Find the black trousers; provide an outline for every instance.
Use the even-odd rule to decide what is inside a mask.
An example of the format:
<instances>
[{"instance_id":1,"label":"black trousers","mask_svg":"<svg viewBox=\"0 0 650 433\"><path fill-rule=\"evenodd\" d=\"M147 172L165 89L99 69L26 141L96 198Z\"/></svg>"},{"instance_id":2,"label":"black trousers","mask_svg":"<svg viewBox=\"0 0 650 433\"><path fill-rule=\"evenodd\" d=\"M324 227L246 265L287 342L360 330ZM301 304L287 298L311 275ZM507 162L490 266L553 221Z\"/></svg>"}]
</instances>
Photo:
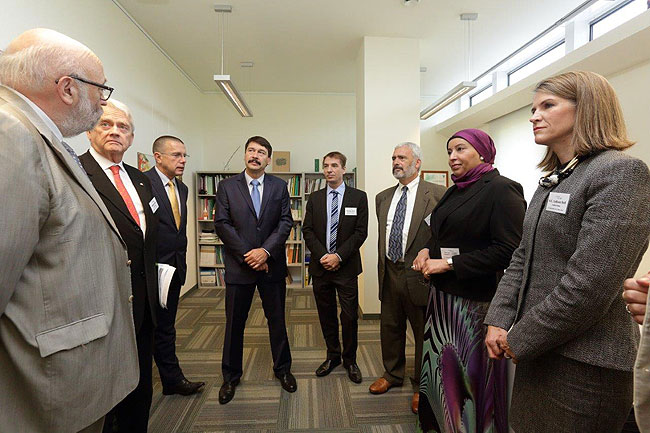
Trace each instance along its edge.
<instances>
[{"instance_id":1,"label":"black trousers","mask_svg":"<svg viewBox=\"0 0 650 433\"><path fill-rule=\"evenodd\" d=\"M313 276L313 289L321 327L327 348L327 359L337 360L342 358L345 367L356 363L356 354L358 343L358 284L357 277L340 279L336 277L319 277ZM342 352L339 337L339 325L337 317L337 292L341 311L340 319L342 331L343 350Z\"/></svg>"},{"instance_id":2,"label":"black trousers","mask_svg":"<svg viewBox=\"0 0 650 433\"><path fill-rule=\"evenodd\" d=\"M255 284L226 284L226 331L224 341L222 361L222 375L225 382L234 381L242 377L242 365L244 334L245 325L251 305L256 286L257 287L268 324L274 371L277 376L289 372L291 368L291 356L285 321L286 283L283 279L279 282L267 282Z\"/></svg>"},{"instance_id":3,"label":"black trousers","mask_svg":"<svg viewBox=\"0 0 650 433\"><path fill-rule=\"evenodd\" d=\"M181 287L180 279L175 272L169 287L167 302L167 309L163 309L160 305L156 305L157 311L157 325L154 332L154 358L157 365L163 386L171 386L177 384L182 381L185 377L179 365L175 347L176 335L175 323L179 300Z\"/></svg>"},{"instance_id":4,"label":"black trousers","mask_svg":"<svg viewBox=\"0 0 650 433\"><path fill-rule=\"evenodd\" d=\"M139 382L136 388L111 410L106 416L103 433L147 433L149 414L152 401L152 364L153 332L154 328L149 306L147 301L143 322L136 335L140 375Z\"/></svg>"}]
</instances>

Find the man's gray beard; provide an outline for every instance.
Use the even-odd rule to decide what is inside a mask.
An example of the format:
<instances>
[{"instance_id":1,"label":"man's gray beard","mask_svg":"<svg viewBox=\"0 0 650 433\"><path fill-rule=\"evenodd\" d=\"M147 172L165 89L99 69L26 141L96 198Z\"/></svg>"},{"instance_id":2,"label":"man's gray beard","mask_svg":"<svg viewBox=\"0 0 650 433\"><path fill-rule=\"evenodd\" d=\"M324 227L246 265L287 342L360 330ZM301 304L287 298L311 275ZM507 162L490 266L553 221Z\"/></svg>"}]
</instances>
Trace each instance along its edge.
<instances>
[{"instance_id":1,"label":"man's gray beard","mask_svg":"<svg viewBox=\"0 0 650 433\"><path fill-rule=\"evenodd\" d=\"M417 170L415 166L415 162L404 168L401 172L397 173L396 174L393 170L393 176L397 179L408 178L412 176L416 173Z\"/></svg>"},{"instance_id":2,"label":"man's gray beard","mask_svg":"<svg viewBox=\"0 0 650 433\"><path fill-rule=\"evenodd\" d=\"M93 109L93 106L88 96L88 91L86 90L81 97L79 102L66 119L64 119L60 127L63 137L74 137L86 131L93 129L103 114L103 110L101 106L96 110Z\"/></svg>"}]
</instances>

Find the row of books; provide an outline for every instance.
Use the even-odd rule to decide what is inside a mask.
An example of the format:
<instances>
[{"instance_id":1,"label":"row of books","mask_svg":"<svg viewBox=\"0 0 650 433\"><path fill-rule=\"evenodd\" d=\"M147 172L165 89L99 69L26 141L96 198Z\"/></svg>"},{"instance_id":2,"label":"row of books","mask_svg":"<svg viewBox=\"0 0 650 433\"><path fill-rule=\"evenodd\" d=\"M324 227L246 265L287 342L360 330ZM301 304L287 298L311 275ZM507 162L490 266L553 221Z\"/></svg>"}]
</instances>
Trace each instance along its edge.
<instances>
[{"instance_id":1,"label":"row of books","mask_svg":"<svg viewBox=\"0 0 650 433\"><path fill-rule=\"evenodd\" d=\"M288 191L291 196L299 196L301 193L300 182L301 184L301 175L292 175L287 181L287 185Z\"/></svg>"},{"instance_id":2,"label":"row of books","mask_svg":"<svg viewBox=\"0 0 650 433\"><path fill-rule=\"evenodd\" d=\"M199 198L200 214L199 212L198 219L201 220L213 220L215 211L215 199L211 198Z\"/></svg>"},{"instance_id":3,"label":"row of books","mask_svg":"<svg viewBox=\"0 0 650 433\"><path fill-rule=\"evenodd\" d=\"M302 257L301 253L302 249L302 244L286 244L286 249L287 263L289 264L302 263Z\"/></svg>"},{"instance_id":4,"label":"row of books","mask_svg":"<svg viewBox=\"0 0 650 433\"><path fill-rule=\"evenodd\" d=\"M199 242L202 243L217 243L221 240L219 238L213 230L203 229L199 235Z\"/></svg>"},{"instance_id":5,"label":"row of books","mask_svg":"<svg viewBox=\"0 0 650 433\"><path fill-rule=\"evenodd\" d=\"M200 268L200 284L203 286L225 286L225 269L219 268Z\"/></svg>"},{"instance_id":6,"label":"row of books","mask_svg":"<svg viewBox=\"0 0 650 433\"><path fill-rule=\"evenodd\" d=\"M198 176L198 194L216 194L218 183L223 180L233 175L205 175L203 174Z\"/></svg>"},{"instance_id":7,"label":"row of books","mask_svg":"<svg viewBox=\"0 0 650 433\"><path fill-rule=\"evenodd\" d=\"M305 192L305 194L309 194L325 187L326 185L326 179L324 178L313 178L311 179L306 179Z\"/></svg>"},{"instance_id":8,"label":"row of books","mask_svg":"<svg viewBox=\"0 0 650 433\"><path fill-rule=\"evenodd\" d=\"M302 219L302 201L299 199L291 199L291 203L290 203L292 218L297 221Z\"/></svg>"},{"instance_id":9,"label":"row of books","mask_svg":"<svg viewBox=\"0 0 650 433\"><path fill-rule=\"evenodd\" d=\"M296 241L302 240L302 238L301 223L297 223L292 226L289 236L287 240L291 240Z\"/></svg>"},{"instance_id":10,"label":"row of books","mask_svg":"<svg viewBox=\"0 0 650 433\"><path fill-rule=\"evenodd\" d=\"M211 266L224 264L224 253L222 245L201 245L199 249L200 252L199 257L199 266Z\"/></svg>"}]
</instances>

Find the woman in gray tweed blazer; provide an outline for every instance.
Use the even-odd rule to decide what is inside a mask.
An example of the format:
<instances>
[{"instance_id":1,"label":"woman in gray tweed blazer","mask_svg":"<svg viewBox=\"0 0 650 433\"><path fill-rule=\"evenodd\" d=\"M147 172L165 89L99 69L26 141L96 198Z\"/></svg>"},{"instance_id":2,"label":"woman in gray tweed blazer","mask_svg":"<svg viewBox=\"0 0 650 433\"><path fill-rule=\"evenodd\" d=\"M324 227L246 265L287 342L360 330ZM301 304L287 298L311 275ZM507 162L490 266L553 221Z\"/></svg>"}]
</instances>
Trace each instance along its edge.
<instances>
[{"instance_id":1,"label":"woman in gray tweed blazer","mask_svg":"<svg viewBox=\"0 0 650 433\"><path fill-rule=\"evenodd\" d=\"M536 143L547 146L547 154L539 166L551 173L541 179L525 216L523 237L495 294L484 322L488 327L486 342L491 358L511 358L517 363L510 416L512 426L517 433L554 432L616 433L620 431L632 405L632 374L639 335L638 328L626 311L621 295L623 281L634 274L645 251L650 230L650 175L646 163L621 152L633 144L628 138L619 102L612 87L602 76L589 72L568 72L542 81L535 89L531 120Z\"/></svg>"}]
</instances>

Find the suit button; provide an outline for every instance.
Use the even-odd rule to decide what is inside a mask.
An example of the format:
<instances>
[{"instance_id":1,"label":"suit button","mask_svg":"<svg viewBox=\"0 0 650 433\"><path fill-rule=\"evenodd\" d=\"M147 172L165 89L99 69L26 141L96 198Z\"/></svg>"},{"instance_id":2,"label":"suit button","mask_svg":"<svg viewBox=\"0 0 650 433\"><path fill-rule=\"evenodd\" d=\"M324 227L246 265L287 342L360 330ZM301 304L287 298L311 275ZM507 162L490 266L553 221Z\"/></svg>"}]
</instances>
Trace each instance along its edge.
<instances>
[{"instance_id":1,"label":"suit button","mask_svg":"<svg viewBox=\"0 0 650 433\"><path fill-rule=\"evenodd\" d=\"M126 265L129 266L130 266L132 262L129 258L129 260L127 260Z\"/></svg>"},{"instance_id":2,"label":"suit button","mask_svg":"<svg viewBox=\"0 0 650 433\"><path fill-rule=\"evenodd\" d=\"M133 297L134 299L133 295L130 295L128 299L129 303L132 303L133 301Z\"/></svg>"},{"instance_id":3,"label":"suit button","mask_svg":"<svg viewBox=\"0 0 650 433\"><path fill-rule=\"evenodd\" d=\"M145 272L143 271L139 273L141 274L140 275L143 277L145 277Z\"/></svg>"}]
</instances>

